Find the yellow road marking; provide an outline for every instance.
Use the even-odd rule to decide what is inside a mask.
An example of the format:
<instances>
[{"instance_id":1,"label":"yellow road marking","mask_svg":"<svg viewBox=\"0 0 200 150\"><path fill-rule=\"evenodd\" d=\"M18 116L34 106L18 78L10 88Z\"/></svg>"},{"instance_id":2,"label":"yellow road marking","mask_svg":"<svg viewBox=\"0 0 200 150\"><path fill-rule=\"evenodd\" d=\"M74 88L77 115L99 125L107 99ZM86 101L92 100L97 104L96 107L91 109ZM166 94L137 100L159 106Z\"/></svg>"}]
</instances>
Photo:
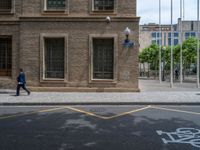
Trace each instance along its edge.
<instances>
[{"instance_id":1,"label":"yellow road marking","mask_svg":"<svg viewBox=\"0 0 200 150\"><path fill-rule=\"evenodd\" d=\"M75 108L67 106L54 108L50 109L45 109L37 111L29 112L21 114L17 114L6 116L4 116L0 117L0 120L5 119L24 116L35 114L38 113L41 113L53 111L64 109L66 109L73 110L73 111L82 113L87 115L96 117L102 119L107 120L119 117L130 114L135 112L139 112L140 111L145 110L152 107L153 106L148 105L150 106L145 107L130 111L121 113L113 116L108 117L95 114L90 112Z\"/></svg>"},{"instance_id":2,"label":"yellow road marking","mask_svg":"<svg viewBox=\"0 0 200 150\"><path fill-rule=\"evenodd\" d=\"M24 113L22 114L18 114L6 116L2 116L2 118L0 115L0 120L5 119L16 117L25 116L34 114L38 113L47 112L58 110L64 109L67 107L57 107L59 108L46 109L37 111Z\"/></svg>"},{"instance_id":3,"label":"yellow road marking","mask_svg":"<svg viewBox=\"0 0 200 150\"><path fill-rule=\"evenodd\" d=\"M129 114L136 112L138 112L146 109L151 108L151 106L147 106L147 107L142 108L126 112L123 112L123 113L108 117L99 115L97 115L93 113L79 109L71 107L65 107L67 108L74 111L83 113L88 115L97 117L98 118L106 120L115 118Z\"/></svg>"},{"instance_id":4,"label":"yellow road marking","mask_svg":"<svg viewBox=\"0 0 200 150\"><path fill-rule=\"evenodd\" d=\"M78 112L92 116L94 116L101 119L106 119L107 117L99 115L97 115L93 113L79 109L71 107L65 107L68 109Z\"/></svg>"},{"instance_id":5,"label":"yellow road marking","mask_svg":"<svg viewBox=\"0 0 200 150\"><path fill-rule=\"evenodd\" d=\"M38 113L42 113L54 111L59 110L66 109L73 110L73 111L82 113L87 115L96 117L102 119L107 120L123 116L133 113L145 110L150 108L162 110L177 112L185 113L190 114L196 115L200 115L200 113L196 112L187 111L175 109L161 107L153 106L150 105L139 109L134 110L125 112L112 116L108 117L95 114L90 112L75 108L67 106L54 108L50 109L45 109L37 111L20 114L16 114L7 116L4 116L0 117L0 120L5 119L17 117L30 115Z\"/></svg>"},{"instance_id":6,"label":"yellow road marking","mask_svg":"<svg viewBox=\"0 0 200 150\"><path fill-rule=\"evenodd\" d=\"M17 114L13 115L5 116L0 117L0 120L5 119L17 117L29 115L37 113L35 112L28 112L30 113Z\"/></svg>"},{"instance_id":7,"label":"yellow road marking","mask_svg":"<svg viewBox=\"0 0 200 150\"><path fill-rule=\"evenodd\" d=\"M40 113L53 111L64 109L68 106L63 106L65 107L59 107L50 109L46 109L38 111L36 111Z\"/></svg>"},{"instance_id":8,"label":"yellow road marking","mask_svg":"<svg viewBox=\"0 0 200 150\"><path fill-rule=\"evenodd\" d=\"M111 119L119 117L130 114L144 110L151 108L150 104L149 106L142 108L130 111L121 113L122 114L113 115L115 116L108 117L105 119Z\"/></svg>"},{"instance_id":9,"label":"yellow road marking","mask_svg":"<svg viewBox=\"0 0 200 150\"><path fill-rule=\"evenodd\" d=\"M200 115L200 113L196 112L187 111L175 109L172 109L161 107L152 106L151 108L156 109L164 110L168 111L179 112L190 114L196 115Z\"/></svg>"}]
</instances>

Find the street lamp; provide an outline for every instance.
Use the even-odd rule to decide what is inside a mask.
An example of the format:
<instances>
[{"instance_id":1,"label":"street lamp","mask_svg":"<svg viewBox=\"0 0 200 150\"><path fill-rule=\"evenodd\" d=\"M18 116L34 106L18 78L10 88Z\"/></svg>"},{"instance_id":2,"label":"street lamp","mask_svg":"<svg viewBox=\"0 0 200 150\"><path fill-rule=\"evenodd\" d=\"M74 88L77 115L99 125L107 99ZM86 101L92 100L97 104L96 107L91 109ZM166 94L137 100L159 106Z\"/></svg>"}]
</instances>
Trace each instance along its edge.
<instances>
[{"instance_id":1,"label":"street lamp","mask_svg":"<svg viewBox=\"0 0 200 150\"><path fill-rule=\"evenodd\" d=\"M162 72L162 81L165 81L165 53L166 47L164 47L166 46L162 47L163 56L163 60L161 61L163 61Z\"/></svg>"},{"instance_id":2,"label":"street lamp","mask_svg":"<svg viewBox=\"0 0 200 150\"><path fill-rule=\"evenodd\" d=\"M127 26L126 29L125 28L124 33L126 37L123 43L123 46L127 48L129 48L133 46L134 44L135 43L129 40L129 36L131 32L131 31Z\"/></svg>"}]
</instances>

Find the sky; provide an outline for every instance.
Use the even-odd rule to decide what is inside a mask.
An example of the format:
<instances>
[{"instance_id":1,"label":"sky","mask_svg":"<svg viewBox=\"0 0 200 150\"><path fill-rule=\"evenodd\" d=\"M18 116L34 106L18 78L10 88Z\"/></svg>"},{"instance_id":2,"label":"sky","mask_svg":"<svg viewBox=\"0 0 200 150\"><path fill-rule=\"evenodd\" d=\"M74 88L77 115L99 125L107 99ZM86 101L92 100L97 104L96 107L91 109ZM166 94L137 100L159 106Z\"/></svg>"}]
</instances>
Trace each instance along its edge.
<instances>
[{"instance_id":1,"label":"sky","mask_svg":"<svg viewBox=\"0 0 200 150\"><path fill-rule=\"evenodd\" d=\"M159 0L137 0L137 16L141 17L140 20L140 24L156 23L159 24ZM182 18L184 18L184 20L197 20L197 0L184 0L184 10L182 14L184 14ZM161 0L161 24L171 24L171 0ZM179 17L180 19L180 0L173 0L173 24L176 24L178 19Z\"/></svg>"}]
</instances>

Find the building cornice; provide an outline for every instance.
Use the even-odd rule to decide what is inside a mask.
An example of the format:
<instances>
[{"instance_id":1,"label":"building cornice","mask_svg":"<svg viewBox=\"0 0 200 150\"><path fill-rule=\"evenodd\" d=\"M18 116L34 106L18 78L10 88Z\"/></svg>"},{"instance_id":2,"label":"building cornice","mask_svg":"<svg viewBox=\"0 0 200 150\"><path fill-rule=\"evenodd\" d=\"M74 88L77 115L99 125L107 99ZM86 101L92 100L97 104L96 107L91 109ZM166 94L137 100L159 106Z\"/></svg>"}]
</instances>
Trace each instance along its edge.
<instances>
[{"instance_id":1,"label":"building cornice","mask_svg":"<svg viewBox=\"0 0 200 150\"><path fill-rule=\"evenodd\" d=\"M19 25L19 21L17 20L0 20L0 25Z\"/></svg>"},{"instance_id":2,"label":"building cornice","mask_svg":"<svg viewBox=\"0 0 200 150\"><path fill-rule=\"evenodd\" d=\"M28 21L41 22L56 22L54 21L61 22L105 22L105 18L107 17L103 16L99 17L101 16L84 17L67 17L69 16L65 17L59 16L60 17L56 16L42 16L34 17L26 16L23 16L19 17L19 19L20 23L21 21L25 21L26 23L26 21L30 22ZM141 17L111 17L111 22L139 22L140 18Z\"/></svg>"}]
</instances>

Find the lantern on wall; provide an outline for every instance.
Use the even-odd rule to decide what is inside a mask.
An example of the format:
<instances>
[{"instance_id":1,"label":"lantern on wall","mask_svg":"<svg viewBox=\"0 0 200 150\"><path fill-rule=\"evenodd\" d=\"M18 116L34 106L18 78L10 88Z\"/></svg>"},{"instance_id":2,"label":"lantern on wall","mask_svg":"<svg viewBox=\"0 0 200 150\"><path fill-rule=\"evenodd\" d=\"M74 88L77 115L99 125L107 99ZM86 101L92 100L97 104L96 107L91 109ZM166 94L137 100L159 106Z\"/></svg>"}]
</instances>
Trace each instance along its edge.
<instances>
[{"instance_id":1,"label":"lantern on wall","mask_svg":"<svg viewBox=\"0 0 200 150\"><path fill-rule=\"evenodd\" d=\"M129 39L129 34L130 36L131 31L127 26L126 29L124 31L125 37L126 37L123 43L123 47L128 48L133 47L134 46L134 42Z\"/></svg>"}]
</instances>

